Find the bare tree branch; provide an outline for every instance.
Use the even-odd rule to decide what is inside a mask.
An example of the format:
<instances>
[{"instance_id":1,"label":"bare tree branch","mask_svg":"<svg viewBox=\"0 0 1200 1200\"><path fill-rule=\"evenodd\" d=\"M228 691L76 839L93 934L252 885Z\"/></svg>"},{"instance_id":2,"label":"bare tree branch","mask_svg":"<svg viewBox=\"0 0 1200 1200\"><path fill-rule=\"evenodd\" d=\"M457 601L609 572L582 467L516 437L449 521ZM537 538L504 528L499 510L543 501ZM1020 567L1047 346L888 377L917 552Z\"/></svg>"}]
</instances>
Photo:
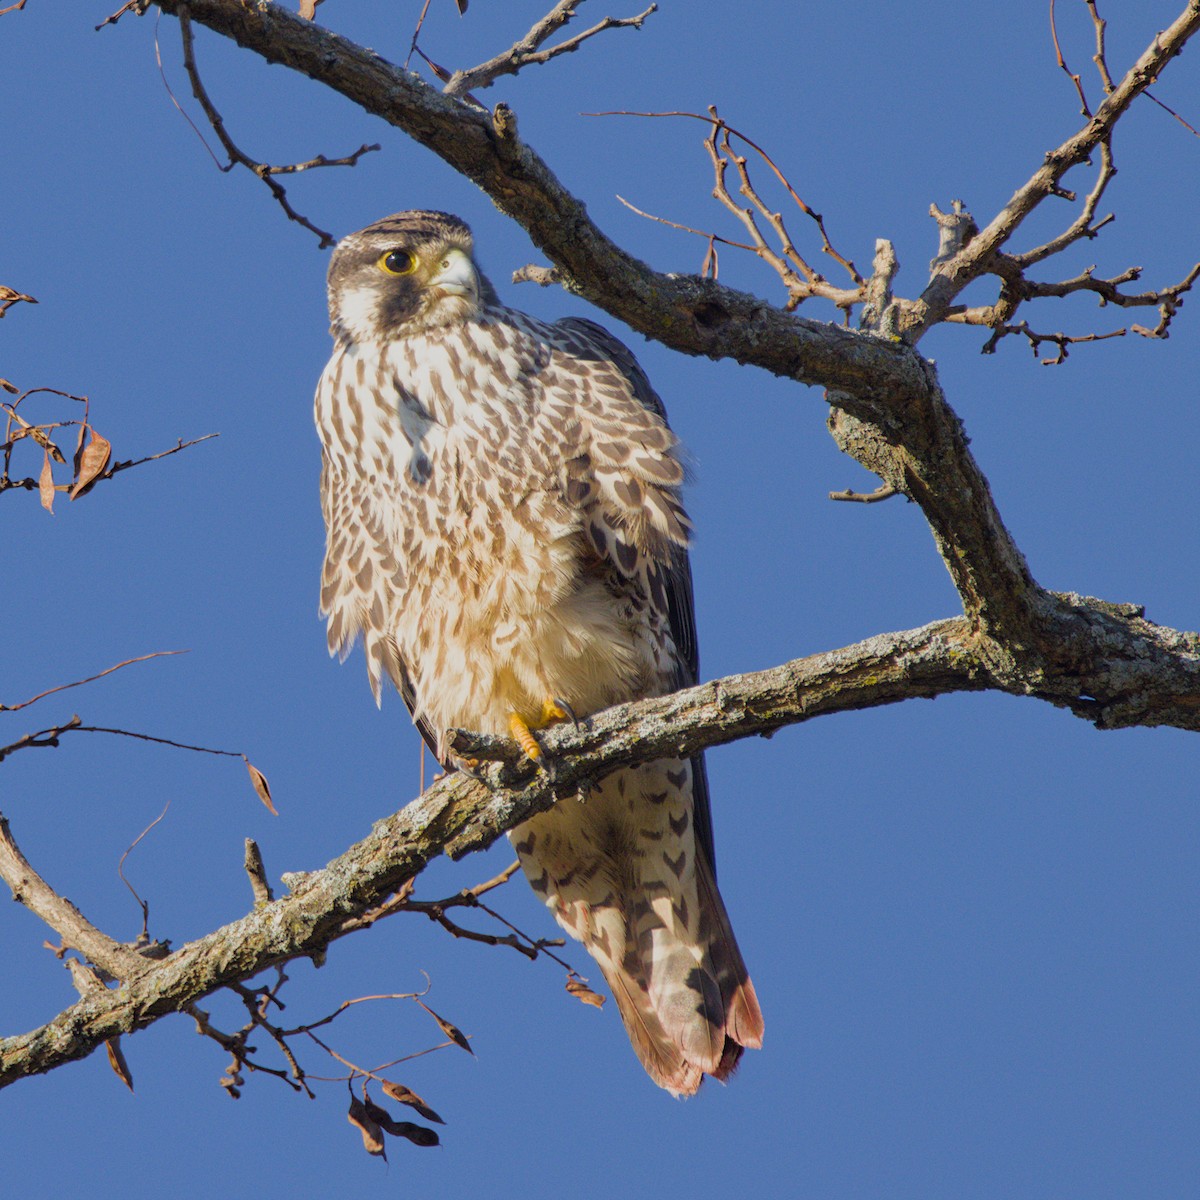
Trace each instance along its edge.
<instances>
[{"instance_id":1,"label":"bare tree branch","mask_svg":"<svg viewBox=\"0 0 1200 1200\"><path fill-rule=\"evenodd\" d=\"M714 197L746 228L754 244L739 243L643 212L621 197L617 198L634 212L669 226L707 238L710 247L700 274L707 278L717 279L715 242L751 251L769 264L788 289L788 311L812 296L824 297L848 312L853 305L863 302L865 284L854 265L832 246L822 216L804 201L766 150L751 138L728 125L711 105L707 116L689 112L638 112L625 110L585 114L594 116L685 117L707 123L711 127L704 143L714 171ZM842 289L832 285L799 254L780 212L771 209L751 181L747 158L733 149L733 137L751 148L766 165L797 208L816 225L822 240L821 252L835 259L846 271L855 287ZM739 178L739 194L751 204L745 208L731 197L726 182L727 168L733 165ZM758 228L755 212L770 225L779 247L778 253L772 249Z\"/></svg>"},{"instance_id":2,"label":"bare tree branch","mask_svg":"<svg viewBox=\"0 0 1200 1200\"><path fill-rule=\"evenodd\" d=\"M1071 71L1067 65L1062 52L1058 36L1056 17L1056 0L1050 0L1049 9L1052 39L1058 67L1066 74L1075 87L1081 105L1081 115L1091 118L1092 114L1083 89L1080 75Z\"/></svg>"},{"instance_id":3,"label":"bare tree branch","mask_svg":"<svg viewBox=\"0 0 1200 1200\"><path fill-rule=\"evenodd\" d=\"M668 756L688 756L706 747L776 730L816 716L949 692L995 688L1048 700L1108 729L1131 724L1165 724L1200 730L1200 636L1153 627L1134 609L1068 595L1054 597L1060 641L1071 653L1041 664L1037 672L986 652L970 622L961 618L889 635L764 671L726 678L675 694L616 707L572 726L568 722L544 732L542 742L558 769L552 774L532 767L507 739L458 734L455 752L491 762L475 779L460 771L443 779L403 810L377 824L369 837L317 872L284 876L291 893L154 963L106 938L86 922L61 911L53 894L40 901L51 924L123 982L121 989L86 995L48 1024L27 1034L0 1041L0 1087L87 1055L110 1038L145 1027L168 1013L184 1011L212 992L295 957L321 957L328 943L362 926L364 914L382 904L443 852L456 858L489 845L505 831L621 766ZM29 868L10 851L3 875L28 895Z\"/></svg>"},{"instance_id":4,"label":"bare tree branch","mask_svg":"<svg viewBox=\"0 0 1200 1200\"><path fill-rule=\"evenodd\" d=\"M1152 84L1200 26L1200 0L1190 0L1175 21L1155 38L1122 79L1115 84L1083 128L1045 156L1042 166L1014 193L1006 205L966 247L935 272L920 299L907 335L914 342L943 317L957 295L973 280L988 269L991 257L1005 245L1022 222L1049 196L1062 195L1059 182L1068 170L1087 161L1095 148L1108 157L1112 129L1134 101ZM1111 176L1111 158L1105 157L1096 197Z\"/></svg>"},{"instance_id":5,"label":"bare tree branch","mask_svg":"<svg viewBox=\"0 0 1200 1200\"><path fill-rule=\"evenodd\" d=\"M625 18L606 17L594 26L549 48L542 48L547 40L572 20L583 0L560 0L553 9L533 25L525 36L508 49L476 67L455 71L445 84L444 91L446 95L459 96L489 87L500 77L516 74L526 66L545 63L564 54L574 52L587 40L612 28L640 28L647 18L657 11L657 4L652 3L637 16Z\"/></svg>"},{"instance_id":6,"label":"bare tree branch","mask_svg":"<svg viewBox=\"0 0 1200 1200\"><path fill-rule=\"evenodd\" d=\"M8 820L0 813L0 876L8 885L15 899L27 907L61 937L65 947L76 949L114 978L136 978L150 965L149 961L134 949L118 942L101 932L68 900L61 896L41 877L24 856L12 835Z\"/></svg>"},{"instance_id":7,"label":"bare tree branch","mask_svg":"<svg viewBox=\"0 0 1200 1200\"><path fill-rule=\"evenodd\" d=\"M195 58L193 38L187 4L180 4L178 13L182 43L183 63L195 97L230 160L224 166L213 156L219 168L225 173L240 164L263 181L290 220L308 229L318 237L320 250L332 246L336 240L331 234L319 228L293 208L287 198L286 189L273 178L281 174L292 174L314 168L343 166L354 167L363 155L382 149L379 144L365 144L348 156L331 160L322 154L304 162L284 165L272 165L252 159L236 145L226 130L223 118L209 97L201 79ZM173 104L187 118L168 85L160 56L159 67Z\"/></svg>"}]
</instances>

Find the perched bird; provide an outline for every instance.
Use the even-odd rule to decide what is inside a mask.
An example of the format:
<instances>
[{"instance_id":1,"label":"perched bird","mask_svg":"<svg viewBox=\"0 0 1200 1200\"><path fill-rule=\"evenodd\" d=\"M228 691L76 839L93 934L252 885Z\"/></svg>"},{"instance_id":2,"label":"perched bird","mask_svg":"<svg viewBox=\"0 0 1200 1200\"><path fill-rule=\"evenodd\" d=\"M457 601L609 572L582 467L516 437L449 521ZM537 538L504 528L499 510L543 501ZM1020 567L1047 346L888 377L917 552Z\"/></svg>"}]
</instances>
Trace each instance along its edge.
<instances>
[{"instance_id":1,"label":"perched bird","mask_svg":"<svg viewBox=\"0 0 1200 1200\"><path fill-rule=\"evenodd\" d=\"M323 449L322 502L328 537L320 592L330 651L344 658L360 635L377 703L384 675L394 683L438 759L449 766L445 733L455 727L514 736L534 759L542 753L532 731L568 714L582 717L619 702L666 693L697 681L697 656L680 453L661 403L630 351L599 325L575 317L549 324L503 306L476 264L468 225L448 214L415 210L390 216L338 242L327 277L334 351L318 385L314 414ZM637 1054L654 1081L678 1096L695 1093L705 1074L727 1079L745 1048L761 1046L762 1015L714 879L711 823L703 758L662 760L615 772L580 801L563 801L510 833L529 882L558 920L597 959Z\"/></svg>"}]
</instances>

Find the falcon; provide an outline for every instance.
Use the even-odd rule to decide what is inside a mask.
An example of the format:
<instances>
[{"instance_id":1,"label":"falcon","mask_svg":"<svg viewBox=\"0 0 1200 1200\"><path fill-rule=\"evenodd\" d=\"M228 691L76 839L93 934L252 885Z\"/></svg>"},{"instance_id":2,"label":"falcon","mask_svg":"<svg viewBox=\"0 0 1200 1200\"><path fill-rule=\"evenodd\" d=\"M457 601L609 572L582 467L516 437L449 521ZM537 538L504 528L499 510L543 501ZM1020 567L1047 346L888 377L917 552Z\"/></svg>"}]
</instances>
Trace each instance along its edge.
<instances>
[{"instance_id":1,"label":"falcon","mask_svg":"<svg viewBox=\"0 0 1200 1200\"><path fill-rule=\"evenodd\" d=\"M583 318L549 324L504 306L476 263L469 226L445 212L411 211L387 217L339 242L328 270L328 292L334 349L316 392L315 417L323 452L321 491L327 539L320 598L331 653L344 658L361 637L376 703L385 677L397 688L438 761L452 768L446 735L453 727L514 736L531 759L543 756L535 732L550 722L695 684L698 666L681 451L659 399L631 352L604 328ZM610 987L634 1049L653 1081L676 1095L694 1094L706 1075L727 1080L745 1048L761 1046L762 1014L715 881L711 819L703 757L665 759L612 773L581 800L568 800L516 827L510 836L529 882L565 930L588 948Z\"/></svg>"}]
</instances>

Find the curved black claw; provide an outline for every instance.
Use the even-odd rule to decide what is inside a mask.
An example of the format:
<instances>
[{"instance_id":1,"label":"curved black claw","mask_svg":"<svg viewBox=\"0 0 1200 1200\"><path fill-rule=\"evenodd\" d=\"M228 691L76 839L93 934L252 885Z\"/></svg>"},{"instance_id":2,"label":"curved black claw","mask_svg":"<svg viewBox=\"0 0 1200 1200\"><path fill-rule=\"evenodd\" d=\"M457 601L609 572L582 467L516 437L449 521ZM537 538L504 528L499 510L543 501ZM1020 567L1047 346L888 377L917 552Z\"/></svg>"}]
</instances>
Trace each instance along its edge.
<instances>
[{"instance_id":1,"label":"curved black claw","mask_svg":"<svg viewBox=\"0 0 1200 1200\"><path fill-rule=\"evenodd\" d=\"M570 704L565 700L555 696L554 703L561 708L566 717L570 719L576 729L580 727L580 721Z\"/></svg>"}]
</instances>

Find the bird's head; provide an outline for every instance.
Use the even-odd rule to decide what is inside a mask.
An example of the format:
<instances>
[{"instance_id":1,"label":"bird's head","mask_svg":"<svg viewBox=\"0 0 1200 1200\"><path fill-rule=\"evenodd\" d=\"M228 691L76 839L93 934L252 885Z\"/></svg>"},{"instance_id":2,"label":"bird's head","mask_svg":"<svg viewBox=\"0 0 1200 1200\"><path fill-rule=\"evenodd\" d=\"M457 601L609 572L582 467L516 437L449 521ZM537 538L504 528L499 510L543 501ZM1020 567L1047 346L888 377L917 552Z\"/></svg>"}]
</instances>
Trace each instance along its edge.
<instances>
[{"instance_id":1,"label":"bird's head","mask_svg":"<svg viewBox=\"0 0 1200 1200\"><path fill-rule=\"evenodd\" d=\"M350 342L382 342L400 335L468 320L482 305L495 302L495 292L474 263L471 229L457 217L440 212L414 211L393 214L339 241L332 258L327 279L332 333L338 340Z\"/></svg>"}]
</instances>

